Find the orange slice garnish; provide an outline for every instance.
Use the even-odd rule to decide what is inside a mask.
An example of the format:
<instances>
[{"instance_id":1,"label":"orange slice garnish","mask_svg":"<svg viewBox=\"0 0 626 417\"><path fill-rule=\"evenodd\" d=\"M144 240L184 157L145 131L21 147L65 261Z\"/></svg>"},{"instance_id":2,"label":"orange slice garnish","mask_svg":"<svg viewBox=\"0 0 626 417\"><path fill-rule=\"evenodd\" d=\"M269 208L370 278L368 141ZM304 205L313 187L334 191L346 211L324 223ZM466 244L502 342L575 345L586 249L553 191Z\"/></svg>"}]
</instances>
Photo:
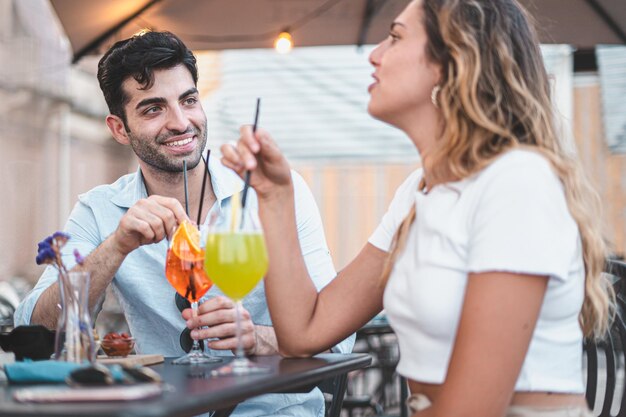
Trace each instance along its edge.
<instances>
[{"instance_id":1,"label":"orange slice garnish","mask_svg":"<svg viewBox=\"0 0 626 417\"><path fill-rule=\"evenodd\" d=\"M182 260L192 262L200 260L203 258L203 252L200 246L200 232L194 225L187 221L185 221L179 225L172 238L172 250L177 257Z\"/></svg>"}]
</instances>

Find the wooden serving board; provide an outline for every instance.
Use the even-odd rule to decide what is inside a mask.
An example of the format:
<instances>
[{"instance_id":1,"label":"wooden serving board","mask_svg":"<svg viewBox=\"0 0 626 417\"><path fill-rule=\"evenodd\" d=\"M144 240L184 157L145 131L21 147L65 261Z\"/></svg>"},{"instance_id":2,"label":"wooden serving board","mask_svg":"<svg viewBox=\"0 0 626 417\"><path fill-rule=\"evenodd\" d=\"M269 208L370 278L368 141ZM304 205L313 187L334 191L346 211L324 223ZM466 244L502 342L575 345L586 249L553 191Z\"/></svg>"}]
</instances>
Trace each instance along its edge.
<instances>
[{"instance_id":1,"label":"wooden serving board","mask_svg":"<svg viewBox=\"0 0 626 417\"><path fill-rule=\"evenodd\" d=\"M151 365L159 363L163 363L164 359L163 355L157 354L138 354L134 355L129 355L125 357L109 357L104 355L100 355L96 358L98 363L107 364L121 364L130 366L139 365Z\"/></svg>"}]
</instances>

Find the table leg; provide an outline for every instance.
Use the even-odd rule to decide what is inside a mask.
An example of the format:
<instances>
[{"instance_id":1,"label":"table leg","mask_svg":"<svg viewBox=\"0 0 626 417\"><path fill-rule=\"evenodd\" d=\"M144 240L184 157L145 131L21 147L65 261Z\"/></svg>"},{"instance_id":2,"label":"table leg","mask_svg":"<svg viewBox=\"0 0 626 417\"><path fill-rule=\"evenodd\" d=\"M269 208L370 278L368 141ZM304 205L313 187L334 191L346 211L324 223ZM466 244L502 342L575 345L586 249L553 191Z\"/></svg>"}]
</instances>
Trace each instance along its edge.
<instances>
[{"instance_id":1,"label":"table leg","mask_svg":"<svg viewBox=\"0 0 626 417\"><path fill-rule=\"evenodd\" d=\"M408 383L406 378L399 376L400 380L400 417L408 417L408 413L407 406L406 402L408 398Z\"/></svg>"}]
</instances>

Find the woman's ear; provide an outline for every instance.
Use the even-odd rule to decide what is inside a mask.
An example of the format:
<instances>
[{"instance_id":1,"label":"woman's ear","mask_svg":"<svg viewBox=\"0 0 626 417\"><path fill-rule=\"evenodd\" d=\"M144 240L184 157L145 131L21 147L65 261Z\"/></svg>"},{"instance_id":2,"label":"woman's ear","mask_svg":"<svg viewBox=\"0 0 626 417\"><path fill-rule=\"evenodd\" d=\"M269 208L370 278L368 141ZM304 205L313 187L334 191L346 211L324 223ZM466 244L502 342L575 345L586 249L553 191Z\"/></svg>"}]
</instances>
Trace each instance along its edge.
<instances>
[{"instance_id":1,"label":"woman's ear","mask_svg":"<svg viewBox=\"0 0 626 417\"><path fill-rule=\"evenodd\" d=\"M444 77L443 76L443 66L438 64L434 66L436 85L442 86L441 85L442 81Z\"/></svg>"},{"instance_id":2,"label":"woman's ear","mask_svg":"<svg viewBox=\"0 0 626 417\"><path fill-rule=\"evenodd\" d=\"M115 140L119 143L125 145L129 145L130 143L127 132L125 124L121 118L115 115L109 114L106 118L106 122L107 126Z\"/></svg>"}]
</instances>

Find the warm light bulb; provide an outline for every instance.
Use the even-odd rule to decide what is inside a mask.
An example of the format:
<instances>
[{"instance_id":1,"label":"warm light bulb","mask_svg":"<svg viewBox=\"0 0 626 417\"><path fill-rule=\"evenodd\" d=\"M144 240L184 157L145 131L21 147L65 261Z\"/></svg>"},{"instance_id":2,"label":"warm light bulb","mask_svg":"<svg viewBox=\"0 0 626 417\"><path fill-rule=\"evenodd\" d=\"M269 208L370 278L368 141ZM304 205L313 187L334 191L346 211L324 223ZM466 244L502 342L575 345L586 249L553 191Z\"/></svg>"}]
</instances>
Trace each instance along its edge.
<instances>
[{"instance_id":1,"label":"warm light bulb","mask_svg":"<svg viewBox=\"0 0 626 417\"><path fill-rule=\"evenodd\" d=\"M292 38L289 32L284 31L280 33L274 43L274 47L277 52L281 54L285 54L290 52L293 46Z\"/></svg>"}]
</instances>

